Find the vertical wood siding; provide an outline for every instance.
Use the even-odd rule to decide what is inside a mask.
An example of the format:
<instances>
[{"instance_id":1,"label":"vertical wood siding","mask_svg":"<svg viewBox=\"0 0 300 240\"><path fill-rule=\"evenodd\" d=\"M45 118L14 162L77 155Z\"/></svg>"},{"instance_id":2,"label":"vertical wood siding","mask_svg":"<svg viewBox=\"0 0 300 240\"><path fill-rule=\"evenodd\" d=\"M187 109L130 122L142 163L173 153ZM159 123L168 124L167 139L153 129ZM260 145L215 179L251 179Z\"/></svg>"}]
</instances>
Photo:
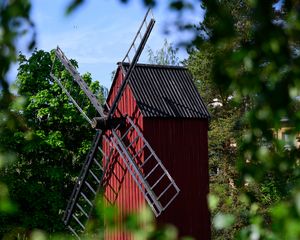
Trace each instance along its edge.
<instances>
[{"instance_id":1,"label":"vertical wood siding","mask_svg":"<svg viewBox=\"0 0 300 240\"><path fill-rule=\"evenodd\" d=\"M168 223L174 224L178 229L181 236L192 236L196 239L210 239L210 218L207 203L207 196L209 189L208 162L208 145L207 141L208 119L190 118L143 118L128 84L118 105L116 116L120 113L129 115L139 127L142 131L145 137L157 154L181 190L179 194L162 215L157 218L158 225L162 225ZM113 174L106 185L105 194L108 201L116 205L119 210L117 231L113 233L106 232L105 239L114 240L130 240L134 238L125 230L121 220L130 212L135 212L145 205L144 198L119 155L115 152L111 160L115 164L112 166ZM109 105L111 105L123 78L121 70L119 69L108 98ZM142 145L138 141L135 147L137 151ZM109 153L109 147L104 145L104 152ZM135 136L129 136L129 140L133 140ZM140 160L143 161L143 155Z\"/></svg>"},{"instance_id":2,"label":"vertical wood siding","mask_svg":"<svg viewBox=\"0 0 300 240\"><path fill-rule=\"evenodd\" d=\"M162 161L177 184L181 191L177 197L166 210L157 219L159 225L170 223L177 227L181 236L192 236L196 239L210 239L210 218L207 203L207 195L209 191L208 158L208 147L207 136L208 124L207 120L196 119L160 118L144 118L144 135L147 139Z\"/></svg>"},{"instance_id":3,"label":"vertical wood siding","mask_svg":"<svg viewBox=\"0 0 300 240\"><path fill-rule=\"evenodd\" d=\"M104 195L107 201L116 206L118 210L117 219L117 226L116 231L111 232L107 231L105 234L105 239L114 240L125 240L133 239L131 235L124 228L124 224L122 223L128 213L137 212L146 203L143 196L127 169L123 161L120 157L116 150L115 150L112 158L111 159L112 165L110 171L110 177L106 184ZM116 111L115 116L120 116L120 113L129 115L136 125L141 129L143 128L142 116L136 104L129 85L128 84L121 98ZM123 78L120 68L117 73L117 78L114 83L108 99L108 103L111 107L113 100L116 95ZM138 151L141 147L141 142L137 141L130 149L130 153L134 155L134 151ZM135 134L128 134L125 143L129 144L136 136ZM104 143L104 151L108 154L110 149L111 148ZM108 130L106 135L110 134Z\"/></svg>"}]
</instances>

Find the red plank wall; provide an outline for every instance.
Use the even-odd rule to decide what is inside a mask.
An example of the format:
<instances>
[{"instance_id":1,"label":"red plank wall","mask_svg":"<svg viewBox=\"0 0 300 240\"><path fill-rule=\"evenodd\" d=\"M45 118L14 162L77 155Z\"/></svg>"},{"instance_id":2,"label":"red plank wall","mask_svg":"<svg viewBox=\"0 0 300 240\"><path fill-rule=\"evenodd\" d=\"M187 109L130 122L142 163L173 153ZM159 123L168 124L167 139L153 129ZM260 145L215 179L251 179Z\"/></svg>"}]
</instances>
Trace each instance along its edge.
<instances>
[{"instance_id":1,"label":"red plank wall","mask_svg":"<svg viewBox=\"0 0 300 240\"><path fill-rule=\"evenodd\" d=\"M182 119L148 118L144 118L144 135L174 179L181 191L177 197L166 210L157 220L159 224L171 223L177 227L181 236L191 235L196 239L210 239L210 218L207 203L207 196L209 189L208 162L208 149L207 136L208 124L207 120L195 119Z\"/></svg>"},{"instance_id":2,"label":"red plank wall","mask_svg":"<svg viewBox=\"0 0 300 240\"><path fill-rule=\"evenodd\" d=\"M115 161L112 174L106 186L104 194L108 201L116 205L119 214L117 216L119 223L116 229L113 233L105 232L105 239L110 240L128 240L133 239L131 235L127 233L122 222L128 213L137 212L145 203L143 195L139 190L136 184L127 169L123 161L117 153L116 150L111 162ZM143 128L143 122L141 113L137 106L129 86L128 84L121 98L116 111L115 116L120 116L120 113L129 115L136 125L141 129ZM122 71L117 71L117 78L114 82L108 99L108 103L111 107L114 98L116 95L123 78ZM141 147L141 142L139 141L133 146L139 150ZM110 149L108 146L104 146L103 150L108 154ZM129 141L134 139L137 135L130 135Z\"/></svg>"},{"instance_id":3,"label":"red plank wall","mask_svg":"<svg viewBox=\"0 0 300 240\"><path fill-rule=\"evenodd\" d=\"M166 210L157 219L158 224L161 225L168 223L174 224L178 229L181 236L192 236L196 239L206 240L210 239L210 218L207 203L207 195L209 190L207 133L208 129L208 123L207 119L154 118L143 118L128 84L118 105L117 116L119 111L123 114L128 114L143 132L144 136L150 144L169 172L174 179L181 191L177 197ZM133 238L124 230L121 220L128 212L135 212L145 204L144 198L119 156L115 153L114 157L117 163L114 166L114 172L117 177L112 174L105 191L105 195L111 202L115 204L119 210L120 225L117 232L113 234L106 233L105 239L114 240L128 240ZM121 71L117 71L117 78L114 82L108 100L109 105L111 105L123 78ZM110 148L104 146L104 151L108 153ZM141 147L138 141L137 148ZM132 139L136 136L131 136Z\"/></svg>"}]
</instances>

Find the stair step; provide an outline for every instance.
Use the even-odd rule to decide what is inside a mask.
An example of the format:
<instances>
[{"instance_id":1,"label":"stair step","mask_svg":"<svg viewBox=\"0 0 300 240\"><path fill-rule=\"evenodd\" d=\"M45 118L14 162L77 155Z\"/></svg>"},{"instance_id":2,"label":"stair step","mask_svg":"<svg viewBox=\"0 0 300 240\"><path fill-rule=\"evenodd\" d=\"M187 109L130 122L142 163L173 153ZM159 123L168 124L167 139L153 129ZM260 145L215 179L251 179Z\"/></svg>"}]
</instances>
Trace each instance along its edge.
<instances>
[{"instance_id":1,"label":"stair step","mask_svg":"<svg viewBox=\"0 0 300 240\"><path fill-rule=\"evenodd\" d=\"M93 160L96 165L102 170L103 170L102 166L100 165L98 161L94 158Z\"/></svg>"},{"instance_id":2,"label":"stair step","mask_svg":"<svg viewBox=\"0 0 300 240\"><path fill-rule=\"evenodd\" d=\"M153 155L151 154L147 157L146 161L145 159L144 162L140 165L141 169L149 160Z\"/></svg>"},{"instance_id":3,"label":"stair step","mask_svg":"<svg viewBox=\"0 0 300 240\"><path fill-rule=\"evenodd\" d=\"M167 193L167 191L172 185L172 183L170 183L158 197L157 199L159 200L166 191Z\"/></svg>"},{"instance_id":4,"label":"stair step","mask_svg":"<svg viewBox=\"0 0 300 240\"><path fill-rule=\"evenodd\" d=\"M80 240L81 239L74 229L70 226L68 226L68 228L77 239Z\"/></svg>"},{"instance_id":5,"label":"stair step","mask_svg":"<svg viewBox=\"0 0 300 240\"><path fill-rule=\"evenodd\" d=\"M130 130L134 128L132 126L128 128L126 132L125 132L121 138L122 141L127 135L130 131Z\"/></svg>"},{"instance_id":6,"label":"stair step","mask_svg":"<svg viewBox=\"0 0 300 240\"><path fill-rule=\"evenodd\" d=\"M146 146L143 146L133 157L134 160L138 155L139 157L139 153L140 154L144 151L144 147Z\"/></svg>"}]
</instances>

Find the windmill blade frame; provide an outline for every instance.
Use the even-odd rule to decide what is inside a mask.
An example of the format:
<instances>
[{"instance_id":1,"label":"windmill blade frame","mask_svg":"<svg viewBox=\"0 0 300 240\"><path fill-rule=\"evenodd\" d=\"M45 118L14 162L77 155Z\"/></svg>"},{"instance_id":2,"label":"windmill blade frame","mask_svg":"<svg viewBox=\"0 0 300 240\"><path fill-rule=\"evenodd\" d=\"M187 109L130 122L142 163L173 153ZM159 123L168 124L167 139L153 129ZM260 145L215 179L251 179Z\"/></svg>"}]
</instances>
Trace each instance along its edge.
<instances>
[{"instance_id":1,"label":"windmill blade frame","mask_svg":"<svg viewBox=\"0 0 300 240\"><path fill-rule=\"evenodd\" d=\"M93 142L92 147L89 152L87 156L86 160L80 174L77 182L74 188L67 206L68 211L65 211L65 213L63 217L63 222L67 225L69 224L71 216L71 214L74 208L79 195L82 188L87 175L87 173L91 164L94 159L95 154L100 141L100 137L102 133L101 131L98 131L95 136ZM104 168L100 169L103 170L103 169Z\"/></svg>"},{"instance_id":2,"label":"windmill blade frame","mask_svg":"<svg viewBox=\"0 0 300 240\"><path fill-rule=\"evenodd\" d=\"M55 76L52 72L53 68L56 58L58 58L65 68L70 74L72 76L73 80L80 88L84 93L101 117L105 117L104 111L96 96L95 95L90 89L86 83L82 78L79 73L68 58L66 56L59 46L55 49L55 59L53 63L50 75L60 86L63 90L67 94L69 98L75 105L80 112L84 115L86 115L82 109L79 105L74 99L64 86L61 80L56 77ZM89 119L89 123L92 123L91 119Z\"/></svg>"},{"instance_id":3,"label":"windmill blade frame","mask_svg":"<svg viewBox=\"0 0 300 240\"><path fill-rule=\"evenodd\" d=\"M133 120L131 120L129 116L126 116L126 122L127 128L122 135L120 129L116 128L111 130L112 133L111 140L115 148L119 153L123 161L131 175L156 217L157 217L167 208L180 192L179 188L157 155L143 135L138 126L134 124ZM133 155L130 151L130 147L140 140L142 147ZM123 141L129 133L135 135L134 139L130 141L127 145ZM145 156L142 162L137 161L140 154L145 152L149 153Z\"/></svg>"},{"instance_id":4,"label":"windmill blade frame","mask_svg":"<svg viewBox=\"0 0 300 240\"><path fill-rule=\"evenodd\" d=\"M109 160L113 152L112 148L107 155L100 147L102 140L109 144L110 142L103 133L102 131L97 131L91 148L86 158L85 162L74 187L62 220L66 227L80 240L79 233L85 231L85 226L87 222L90 218L94 207L96 197L102 187L105 180L106 174L109 164ZM106 164L103 166L98 162L104 158L105 158Z\"/></svg>"},{"instance_id":5,"label":"windmill blade frame","mask_svg":"<svg viewBox=\"0 0 300 240\"><path fill-rule=\"evenodd\" d=\"M84 111L79 105L76 101L72 96L69 91L65 88L61 81L52 73L50 73L51 78L60 86L63 92L67 95L69 99L74 105L77 109L87 121L91 124L92 124L92 121Z\"/></svg>"},{"instance_id":6,"label":"windmill blade frame","mask_svg":"<svg viewBox=\"0 0 300 240\"><path fill-rule=\"evenodd\" d=\"M153 29L155 22L151 9L149 9L146 14L125 56L120 64L123 74L123 80L110 107L106 101L108 114L104 114L104 110L94 94L91 91L76 69L58 46L55 51L56 56L70 74L75 82L84 93L100 116L96 116L92 119L87 116L83 110L70 93L64 86L61 80L54 75L51 70L51 78L55 80L78 110L92 126L94 128L98 129L91 147L76 183L69 201L63 218L63 222L76 237L80 239L77 233L78 229L73 227L70 223L73 219L81 231L85 231L85 223L90 217L94 204L94 200L100 188L103 184L103 179L106 174L108 164L109 166L112 151L106 154L100 147L104 140L118 152L120 157L123 161L144 197L156 216L160 215L178 195L180 190L171 176L148 142L144 137L138 126L125 114L121 114L120 118L114 116L116 110L127 85L130 81L132 74ZM138 155L132 156L128 150L130 146L126 146L122 139L124 139L126 134L121 136L121 129L123 130L128 127L133 130L143 144L143 148L138 151L142 154L145 148L152 153L149 158L143 159L144 163L138 166L136 162ZM103 168L95 159L96 152L101 152L106 161L106 166ZM96 165L101 167L102 175L100 179L91 171L91 167ZM149 178L156 174L152 174L156 169L160 169L159 178L150 183ZM174 189L165 200L161 201L161 197L170 189ZM88 211L78 202L80 198L90 207ZM126 72L123 64L127 58L129 66ZM148 171L143 166L148 162L152 162L153 166L147 167ZM108 139L103 133L108 129L111 134ZM88 177L95 180L93 185L89 183ZM129 54L134 50L134 57L130 59ZM84 187L92 195L87 195L83 189ZM162 181L167 182L167 186L162 186ZM154 190L158 185L160 190ZM137 45L139 37L141 41ZM141 30L146 29L143 34ZM89 199L93 196L93 200ZM85 219L84 223L81 219Z\"/></svg>"},{"instance_id":7,"label":"windmill blade frame","mask_svg":"<svg viewBox=\"0 0 300 240\"><path fill-rule=\"evenodd\" d=\"M127 84L130 80L130 78L135 66L138 61L141 54L149 37L154 26L155 22L151 8L149 8L141 24L133 41L122 62L124 62L126 58L127 59L128 59L130 64L129 68L126 73L123 81L113 102L108 114L108 118L111 118L115 111ZM129 54L133 48L134 51L135 49L135 54L132 60L133 61L130 61ZM140 37L141 41L137 49L136 49L135 42L137 41L138 37ZM145 27L146 25L146 30L143 36L141 35L141 31L144 25ZM151 18L149 24L147 24L147 19L151 14ZM123 72L125 72L124 70L123 68ZM121 66L122 68L122 63Z\"/></svg>"},{"instance_id":8,"label":"windmill blade frame","mask_svg":"<svg viewBox=\"0 0 300 240\"><path fill-rule=\"evenodd\" d=\"M179 194L180 190L173 179L156 154L135 123L131 120L129 116L125 116L127 124L135 131L143 143L143 148L148 149L151 153L152 158L144 159L145 163L151 159L154 164L154 167L150 167L150 170L147 175L143 175L144 169L136 164L136 156L132 156L128 151L128 146L126 146L122 140L127 135L120 136L117 132L118 127L112 129L112 142L119 153L131 175L140 190L143 194L145 198L157 218L164 210L165 210L176 197ZM154 26L155 22L151 9L149 9L146 14L135 37L120 66L125 74L124 78L114 99L111 107L108 113L108 119L112 118L124 91L131 78L132 74L142 52ZM160 177L151 185L147 179L156 169L161 169ZM165 176L166 176L168 184L160 193L153 191L153 188L157 187ZM135 54L126 72L123 66L123 63L127 58L130 62L129 54L132 49L135 49ZM146 25L146 30L137 49L135 46L135 42L141 34L141 29ZM163 205L160 198L172 187L173 191L170 195L171 197L166 199ZM147 19L151 15L149 23L147 25Z\"/></svg>"}]
</instances>

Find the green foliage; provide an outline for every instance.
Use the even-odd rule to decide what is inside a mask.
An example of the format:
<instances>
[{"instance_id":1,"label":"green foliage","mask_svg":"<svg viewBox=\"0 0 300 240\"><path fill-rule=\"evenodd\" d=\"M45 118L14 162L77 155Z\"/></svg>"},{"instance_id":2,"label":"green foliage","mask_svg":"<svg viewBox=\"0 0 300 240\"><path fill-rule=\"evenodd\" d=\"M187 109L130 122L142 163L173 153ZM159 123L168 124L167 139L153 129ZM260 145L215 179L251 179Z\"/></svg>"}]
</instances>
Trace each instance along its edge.
<instances>
[{"instance_id":1,"label":"green foliage","mask_svg":"<svg viewBox=\"0 0 300 240\"><path fill-rule=\"evenodd\" d=\"M0 52L0 85L3 90L3 93L8 94L9 90L8 84L6 78L6 74L10 67L12 62L16 61L17 50L15 44L16 40L25 35L26 33L31 31L31 39L28 48L31 49L35 46L35 35L33 25L31 21L29 13L30 13L31 5L29 0L20 0L18 1L1 1L0 6L0 47L1 45Z\"/></svg>"},{"instance_id":2,"label":"green foliage","mask_svg":"<svg viewBox=\"0 0 300 240\"><path fill-rule=\"evenodd\" d=\"M233 1L203 1L202 5L206 10L206 15L199 28L200 34L196 40L197 48L193 50L187 63L196 80L195 82L202 96L209 106L212 116L209 135L209 145L211 180L211 192L212 216L214 225L213 238L220 239L231 239L237 237L248 239L250 235L268 239L287 239L300 238L295 229L286 228L280 233L279 225L273 224L279 219L283 222L297 222L297 215L291 213L293 208L294 196L298 191L298 149L293 148L288 151L284 148L284 143L275 139L271 129L279 129L282 125L281 119L287 117L291 122L293 127L291 131L295 136L299 129L297 107L299 103L295 99L299 91L298 72L295 67L298 62L299 55L295 54L298 50L298 43L295 37L300 32L295 23L300 20L295 6L290 2L285 2L280 11L275 11L273 6L274 2ZM272 215L273 207L278 205L280 210L283 204L291 210L286 211L286 216ZM224 216L234 216L235 221L231 228L226 225L221 227L225 217L219 218L220 214Z\"/></svg>"},{"instance_id":3,"label":"green foliage","mask_svg":"<svg viewBox=\"0 0 300 240\"><path fill-rule=\"evenodd\" d=\"M206 10L205 20L201 26L202 34L199 39L201 43L198 47L201 56L209 56L203 59L210 59L210 54L205 54L207 45L212 49L210 76L214 85L221 89L225 96L232 96L231 102L241 110L239 118L243 131L238 141L238 150L236 154L236 178L235 185L238 190L237 195L242 204L244 211L244 222L237 230L235 236L241 239L299 239L300 235L298 228L300 216L296 209L299 192L299 154L298 149L293 148L286 150L282 142L275 139L272 129L278 129L282 126L281 118L288 118L293 125L292 132L296 135L300 127L299 115L295 108L295 98L300 86L298 64L299 66L299 54L295 54L298 47L300 17L298 9L300 5L293 1L282 1L280 11L275 11L273 4L277 1L203 1L203 6ZM226 208L225 212L237 215L237 211ZM232 112L227 109L225 113L230 116ZM227 195L227 201L232 197ZM236 226L232 225L232 232ZM225 197L223 193L220 198Z\"/></svg>"},{"instance_id":4,"label":"green foliage","mask_svg":"<svg viewBox=\"0 0 300 240\"><path fill-rule=\"evenodd\" d=\"M37 228L45 230L49 233L65 230L60 220L62 216L63 211L74 184L75 178L79 172L88 150L94 133L89 125L80 115L61 90L59 86L50 79L50 72L52 63L51 58L55 55L39 50L35 50L30 58L20 55L18 78L16 83L18 94L23 96L22 100L23 104L22 108L15 103L9 110L14 112L22 122L22 126L15 126L13 133L6 127L1 128L0 144L8 151L16 153L17 159L13 163L7 166L0 172L1 178L7 185L10 190L11 199L18 204L18 212L12 216L4 213L0 219L0 231L1 235L17 226L29 230ZM62 65L57 62L54 66L53 71L72 84L71 78ZM91 74L85 74L83 78L95 92L101 93L101 88L98 82L92 82ZM92 108L89 103L86 108ZM83 92L79 93L84 96Z\"/></svg>"},{"instance_id":5,"label":"green foliage","mask_svg":"<svg viewBox=\"0 0 300 240\"><path fill-rule=\"evenodd\" d=\"M203 99L206 103L211 114L211 118L209 126L209 161L210 183L210 199L212 218L212 222L216 227L212 232L212 239L232 239L237 229L246 224L244 216L244 210L245 206L239 197L240 188L234 183L239 174L235 168L238 152L237 147L243 134L245 127L242 123L241 119L249 101L246 100L241 103L234 102L234 91L229 89L225 91L220 84L216 84L213 80L213 64L214 58L218 51L222 51L222 49L215 49L211 43L205 41L200 49L194 49L191 53L187 61L187 65L194 77L195 83ZM230 221L227 226L226 220Z\"/></svg>"},{"instance_id":6,"label":"green foliage","mask_svg":"<svg viewBox=\"0 0 300 240\"><path fill-rule=\"evenodd\" d=\"M0 183L0 236L4 239L34 239L38 240L45 239L70 239L70 235L52 235L52 233L62 230L62 225L59 220L66 201L74 182L74 176L78 173L79 162L89 149L90 129L61 92L59 87L49 79L49 72L53 55L42 51L35 51L28 60L21 54L19 58L20 64L18 79L18 96L11 94L7 82L6 75L12 62L16 61L17 57L16 41L27 32L31 33L31 38L28 44L29 49L33 49L35 42L35 30L30 18L30 11L31 5L29 0L13 1L1 1L0 6L0 41L1 45L0 54L1 65L0 70L1 74L0 81L1 94L0 105L0 169L1 179L7 183L8 187L4 184ZM177 234L173 227L169 227L167 232L163 230L158 233L153 229L149 230L137 229L137 236L159 239L175 239ZM90 75L85 75L84 78L95 92L101 94L101 87L96 83L91 81ZM68 15L85 1L72 0L66 11ZM70 78L61 66L56 65L54 71L62 78ZM145 5L154 5L155 1L144 0ZM36 228L47 229L51 236L43 231L33 229ZM9 199L9 194L16 204L14 206ZM102 235L92 235L91 238L98 238ZM179 4L172 4L178 8ZM103 95L98 97L103 100Z\"/></svg>"},{"instance_id":7,"label":"green foliage","mask_svg":"<svg viewBox=\"0 0 300 240\"><path fill-rule=\"evenodd\" d=\"M161 49L157 50L154 53L153 50L150 48L148 48L148 59L149 63L153 64L166 65L171 65L176 66L180 64L179 59L177 56L178 51L179 49L173 47L172 43L167 43L169 42L165 39L163 47Z\"/></svg>"},{"instance_id":8,"label":"green foliage","mask_svg":"<svg viewBox=\"0 0 300 240\"><path fill-rule=\"evenodd\" d=\"M70 2L66 10L66 14L70 14L71 13L77 8L85 1L83 0L74 0Z\"/></svg>"},{"instance_id":9,"label":"green foliage","mask_svg":"<svg viewBox=\"0 0 300 240\"><path fill-rule=\"evenodd\" d=\"M8 110L9 106L17 103L18 99L14 101L15 99L10 92L7 78L7 74L13 62L15 62L17 58L17 49L15 45L17 40L29 33L29 43L25 45L30 49L32 49L35 43L35 33L34 26L29 16L31 5L29 0L21 0L19 1L1 1L0 4L0 67L0 87L1 91L0 98L0 130L2 135L2 127L6 127L8 132L12 134L15 126L21 124L15 114L15 113ZM14 212L15 207L11 202L9 198L9 192L6 185L0 182L0 212L7 214ZM0 145L0 169L10 163L15 159L15 153L7 150L4 146Z\"/></svg>"}]
</instances>

